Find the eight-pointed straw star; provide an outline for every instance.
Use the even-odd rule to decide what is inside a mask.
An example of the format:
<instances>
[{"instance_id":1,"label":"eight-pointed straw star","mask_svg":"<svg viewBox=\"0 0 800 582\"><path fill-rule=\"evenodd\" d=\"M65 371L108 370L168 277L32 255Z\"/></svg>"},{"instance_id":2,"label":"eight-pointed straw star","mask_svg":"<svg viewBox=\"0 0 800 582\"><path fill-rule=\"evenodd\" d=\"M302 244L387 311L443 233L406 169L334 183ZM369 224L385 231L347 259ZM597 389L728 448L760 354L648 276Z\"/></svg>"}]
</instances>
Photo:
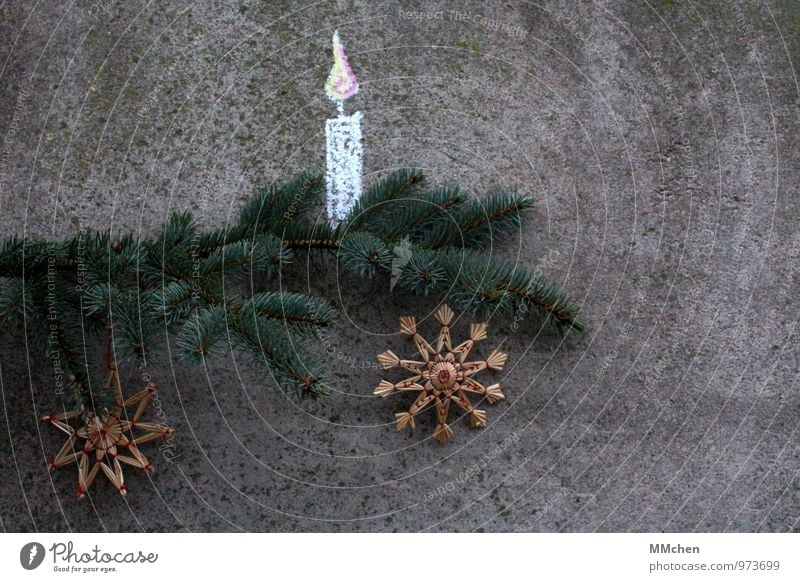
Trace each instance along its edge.
<instances>
[{"instance_id":1,"label":"eight-pointed straw star","mask_svg":"<svg viewBox=\"0 0 800 582\"><path fill-rule=\"evenodd\" d=\"M78 480L76 491L78 499L83 499L99 471L125 496L127 489L121 463L152 473L154 468L138 447L143 444L172 435L173 429L163 424L139 421L154 397L156 387L150 382L144 389L124 400L116 363L110 363L105 385L114 387L115 401L113 409L99 414L73 411L43 417L42 420L62 430L69 438L49 465L51 471L74 462L78 464ZM83 420L82 426L75 428L68 423L72 420ZM135 412L130 416L125 409L136 404ZM134 436L134 428L142 433Z\"/></svg>"},{"instance_id":2,"label":"eight-pointed straw star","mask_svg":"<svg viewBox=\"0 0 800 582\"><path fill-rule=\"evenodd\" d=\"M497 383L487 387L472 378L474 374L487 368L501 370L507 361L508 355L495 349L486 360L464 362L475 342L486 339L486 323L470 324L469 339L453 348L449 326L455 313L445 304L437 310L435 316L441 327L435 347L426 341L416 330L416 321L414 317L406 316L400 318L401 332L410 336L416 345L423 361L402 360L389 349L376 358L383 369L401 367L414 375L398 383L382 380L373 393L384 398L396 392L411 391L420 393L407 412L395 413L397 431L415 426L414 416L435 403L438 421L433 437L441 443L447 442L454 433L446 422L452 400L469 414L471 427L482 427L486 425L486 412L473 407L468 397L468 393L478 394L491 405L505 398Z\"/></svg>"}]
</instances>

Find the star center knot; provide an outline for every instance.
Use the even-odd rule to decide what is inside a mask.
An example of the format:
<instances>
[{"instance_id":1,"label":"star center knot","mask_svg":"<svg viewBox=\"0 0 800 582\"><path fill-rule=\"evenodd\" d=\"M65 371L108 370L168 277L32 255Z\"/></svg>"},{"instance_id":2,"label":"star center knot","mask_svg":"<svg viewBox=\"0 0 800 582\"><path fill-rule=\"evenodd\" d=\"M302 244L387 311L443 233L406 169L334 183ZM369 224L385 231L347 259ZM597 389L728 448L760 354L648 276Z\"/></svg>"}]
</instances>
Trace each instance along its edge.
<instances>
[{"instance_id":1,"label":"star center knot","mask_svg":"<svg viewBox=\"0 0 800 582\"><path fill-rule=\"evenodd\" d=\"M436 388L440 390L450 389L456 384L456 375L457 371L455 365L450 362L438 362L432 368L433 375L432 373L431 381Z\"/></svg>"}]
</instances>

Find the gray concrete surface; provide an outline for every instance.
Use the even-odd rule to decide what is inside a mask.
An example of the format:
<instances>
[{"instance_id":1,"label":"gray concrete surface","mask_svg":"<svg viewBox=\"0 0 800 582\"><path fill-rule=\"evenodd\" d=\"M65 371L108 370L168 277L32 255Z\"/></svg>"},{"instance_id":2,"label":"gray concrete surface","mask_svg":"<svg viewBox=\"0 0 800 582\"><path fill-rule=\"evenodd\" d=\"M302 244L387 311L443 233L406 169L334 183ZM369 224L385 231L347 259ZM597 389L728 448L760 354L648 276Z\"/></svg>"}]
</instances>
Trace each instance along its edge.
<instances>
[{"instance_id":1,"label":"gray concrete surface","mask_svg":"<svg viewBox=\"0 0 800 582\"><path fill-rule=\"evenodd\" d=\"M307 276L302 260L287 283L333 298L343 313L327 360L338 385L324 407L287 401L235 354L200 370L171 360L153 372L165 417L178 429L173 461L151 448L158 469L152 478L132 473L125 499L101 482L90 502L75 502L71 469L49 474L44 463L62 444L59 434L35 420L60 405L40 357L6 334L1 352L3 405L0 494L3 530L216 531L798 531L800 527L800 387L797 383L798 258L800 251L798 192L798 62L800 7L795 0L740 1L478 2L339 2L23 0L0 3L0 134L2 138L0 218L1 232L50 237L76 231L83 220L96 227L151 232L174 209L193 209L206 226L223 220L258 186L324 162L324 120L335 112L321 90L330 65L329 37L338 27L363 88L349 107L365 112L366 179L403 164L424 167L432 184L457 181L478 194L498 186L514 186L537 197L538 207L522 232L497 251L548 273L583 304L589 331L563 341L526 330L510 334L508 320L491 320L491 342L503 342L512 359L499 376L509 400L489 409L489 427L473 432L462 419L450 444L441 447L428 438L434 419L423 417L415 433L396 433L390 425L396 405L370 396L380 376L373 356L387 348L411 354L395 325L400 314L428 315L435 303L394 294L376 302L385 285L337 278L335 267Z\"/></svg>"}]
</instances>

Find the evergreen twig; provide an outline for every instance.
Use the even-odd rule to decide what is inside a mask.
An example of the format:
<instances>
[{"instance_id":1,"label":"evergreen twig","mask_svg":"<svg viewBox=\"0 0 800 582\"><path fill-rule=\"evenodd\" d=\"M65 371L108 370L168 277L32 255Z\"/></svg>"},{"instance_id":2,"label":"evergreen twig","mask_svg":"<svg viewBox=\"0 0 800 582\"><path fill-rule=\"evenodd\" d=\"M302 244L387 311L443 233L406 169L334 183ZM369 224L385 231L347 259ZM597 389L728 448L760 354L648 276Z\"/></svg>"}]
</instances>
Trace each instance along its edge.
<instances>
[{"instance_id":1,"label":"evergreen twig","mask_svg":"<svg viewBox=\"0 0 800 582\"><path fill-rule=\"evenodd\" d=\"M293 292L244 288L243 276L255 272L270 280L292 261L293 253L315 250L334 252L344 269L363 277L394 277L397 288L417 295L437 295L474 314L487 315L496 312L535 315L556 329L581 331L585 327L569 297L535 273L477 250L519 229L524 212L532 206L531 198L508 192L471 200L458 186L421 191L422 171L403 168L369 185L347 221L337 226L310 222L306 212L322 190L322 175L306 171L286 183L263 189L244 205L235 223L200 233L190 212L174 213L157 236L143 239L87 229L64 241L29 241L10 236L0 244L0 324L24 328L70 387L74 407L88 411L107 404L97 366L90 365L84 342L106 336L114 361L129 358L146 367L161 350L165 329L176 333L179 354L189 362L200 362L234 348L244 350L291 395L318 397L326 392L324 370L307 345L321 328L334 325L336 312L326 300Z\"/></svg>"}]
</instances>

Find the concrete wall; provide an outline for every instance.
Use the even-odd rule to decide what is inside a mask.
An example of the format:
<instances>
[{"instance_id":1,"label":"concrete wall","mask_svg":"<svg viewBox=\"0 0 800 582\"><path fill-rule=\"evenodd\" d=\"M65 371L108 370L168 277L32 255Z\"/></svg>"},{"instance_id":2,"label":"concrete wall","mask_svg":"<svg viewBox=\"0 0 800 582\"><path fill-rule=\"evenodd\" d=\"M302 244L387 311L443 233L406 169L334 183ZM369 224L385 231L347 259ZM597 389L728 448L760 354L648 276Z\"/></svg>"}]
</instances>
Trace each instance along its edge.
<instances>
[{"instance_id":1,"label":"concrete wall","mask_svg":"<svg viewBox=\"0 0 800 582\"><path fill-rule=\"evenodd\" d=\"M446 447L431 441L432 415L420 417L416 433L396 433L391 425L397 401L380 401L370 393L381 377L373 356L387 348L409 356L413 346L396 331L400 314L428 315L436 303L387 292L386 284L338 276L334 262L300 258L286 284L330 297L343 313L330 350L321 348L337 386L324 407L288 401L236 353L199 370L168 358L152 373L164 417L178 430L174 449L148 448L158 470L151 478L130 470L127 498L98 481L91 501L73 500L74 470L47 473L46 462L62 444L61 434L36 419L62 405L39 354L26 351L18 335L2 338L2 527L6 530L203 530L782 531L800 529L800 404L797 343L798 289L798 62L800 7L796 1L425 2L87 1L19 1L0 5L0 186L0 231L35 237L73 234L81 225L152 233L172 210L192 209L204 225L219 224L257 188L307 167L324 165L324 121L335 112L321 89L331 64L330 35L338 27L362 87L348 107L364 111L365 181L397 166L420 165L433 185L456 181L479 195L498 187L516 187L539 201L524 230L495 251L542 271L569 290L583 307L589 330L582 337L544 338L531 327L511 333L509 320L492 319L489 343L503 343L511 364L497 376L509 399L488 409L489 427L472 432L462 418ZM127 370L130 389L140 386L136 370ZM463 334L469 318L460 318L456 333Z\"/></svg>"}]
</instances>

